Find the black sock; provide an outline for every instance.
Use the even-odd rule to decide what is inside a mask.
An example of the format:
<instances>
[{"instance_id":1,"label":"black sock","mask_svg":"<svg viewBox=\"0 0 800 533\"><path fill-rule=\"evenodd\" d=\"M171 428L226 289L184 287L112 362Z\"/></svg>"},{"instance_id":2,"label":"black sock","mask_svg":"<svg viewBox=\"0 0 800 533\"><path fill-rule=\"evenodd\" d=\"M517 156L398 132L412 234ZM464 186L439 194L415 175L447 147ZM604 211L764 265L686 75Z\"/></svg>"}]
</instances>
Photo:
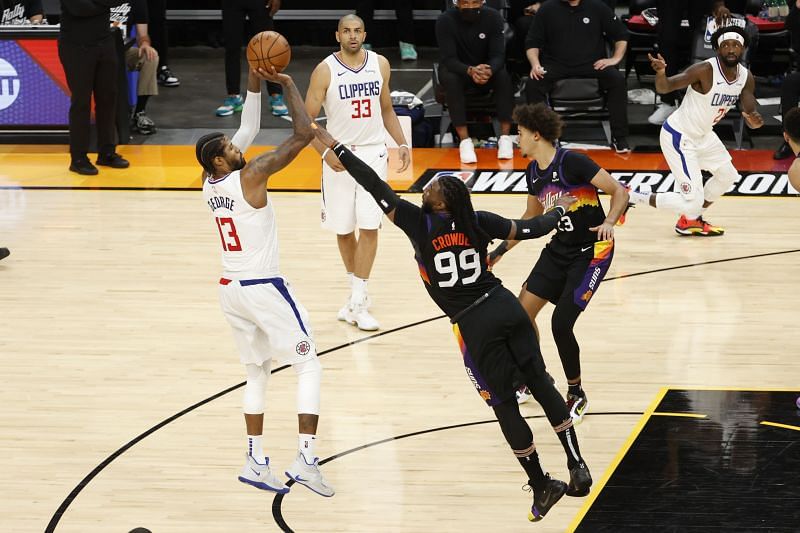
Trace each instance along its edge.
<instances>
[{"instance_id":1,"label":"black sock","mask_svg":"<svg viewBox=\"0 0 800 533\"><path fill-rule=\"evenodd\" d=\"M136 107L134 113L144 112L146 107L149 96L150 95L139 95L137 98L137 102Z\"/></svg>"},{"instance_id":2,"label":"black sock","mask_svg":"<svg viewBox=\"0 0 800 533\"><path fill-rule=\"evenodd\" d=\"M545 475L540 464L537 451L534 448L528 455L524 456L518 455L525 452L517 452L515 449L515 454L520 464L527 474L529 479L529 483L534 490L541 490L544 486L546 479Z\"/></svg>"},{"instance_id":3,"label":"black sock","mask_svg":"<svg viewBox=\"0 0 800 533\"><path fill-rule=\"evenodd\" d=\"M569 384L568 387L568 393L577 396L583 396L584 394L580 381L577 382L579 383L573 384Z\"/></svg>"},{"instance_id":4,"label":"black sock","mask_svg":"<svg viewBox=\"0 0 800 533\"><path fill-rule=\"evenodd\" d=\"M575 466L583 461L580 451L577 436L570 417L562 424L554 428L559 439L566 453L568 459L567 464L568 468L571 469Z\"/></svg>"}]
</instances>

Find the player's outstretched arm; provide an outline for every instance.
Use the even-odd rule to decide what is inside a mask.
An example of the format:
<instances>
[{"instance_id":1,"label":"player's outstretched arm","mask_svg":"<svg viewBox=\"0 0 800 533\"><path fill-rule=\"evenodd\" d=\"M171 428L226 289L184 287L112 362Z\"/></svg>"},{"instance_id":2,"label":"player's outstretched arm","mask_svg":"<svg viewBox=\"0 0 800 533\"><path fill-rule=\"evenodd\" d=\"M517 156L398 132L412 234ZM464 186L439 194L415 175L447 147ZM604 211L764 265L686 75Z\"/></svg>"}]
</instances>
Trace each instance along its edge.
<instances>
[{"instance_id":1,"label":"player's outstretched arm","mask_svg":"<svg viewBox=\"0 0 800 533\"><path fill-rule=\"evenodd\" d=\"M490 267L497 263L501 259L503 255L517 245L520 242L516 240L505 240L487 255L487 262ZM526 209L520 219L527 220L542 215L544 211L544 207L535 195L529 195L527 200Z\"/></svg>"},{"instance_id":2,"label":"player's outstretched arm","mask_svg":"<svg viewBox=\"0 0 800 533\"><path fill-rule=\"evenodd\" d=\"M332 150L347 171L367 192L371 194L381 209L392 222L394 222L394 212L401 199L377 174L374 170L332 137L329 132L322 127L314 124L314 129L317 139L324 145Z\"/></svg>"},{"instance_id":3,"label":"player's outstretched arm","mask_svg":"<svg viewBox=\"0 0 800 533\"><path fill-rule=\"evenodd\" d=\"M614 227L628 205L629 197L627 190L604 169L600 169L590 182L595 187L602 190L611 196L611 202L609 212L605 220L600 225L590 228L590 231L597 231L599 240L613 240L614 236Z\"/></svg>"},{"instance_id":4,"label":"player's outstretched arm","mask_svg":"<svg viewBox=\"0 0 800 533\"><path fill-rule=\"evenodd\" d=\"M273 67L271 74L259 68L261 74L268 80L281 84L284 90L284 97L293 123L293 134L285 140L274 150L260 155L247 164L241 172L242 179L249 189L263 189L270 175L274 174L288 165L311 140L314 134L311 125L311 120L306 111L300 94L291 77L287 75L275 72Z\"/></svg>"},{"instance_id":5,"label":"player's outstretched arm","mask_svg":"<svg viewBox=\"0 0 800 533\"><path fill-rule=\"evenodd\" d=\"M699 83L703 85L703 94L707 93L711 83L712 73L710 64L703 62L692 65L683 72L670 77L666 77L666 62L660 53L655 57L648 53L648 57L651 62L651 66L656 73L655 83L656 91L661 94L669 93ZM703 82L707 77L707 83Z\"/></svg>"},{"instance_id":6,"label":"player's outstretched arm","mask_svg":"<svg viewBox=\"0 0 800 533\"><path fill-rule=\"evenodd\" d=\"M526 240L536 238L546 235L556 228L560 220L565 214L571 205L577 201L576 197L569 195L563 195L557 199L554 208L544 214L528 219L516 219L510 220L510 229L505 241L489 254L499 256L507 251L507 245L509 241L513 241ZM497 258L493 262L490 258L486 258L490 265L497 262Z\"/></svg>"},{"instance_id":7,"label":"player's outstretched arm","mask_svg":"<svg viewBox=\"0 0 800 533\"><path fill-rule=\"evenodd\" d=\"M757 110L757 102L754 94L755 86L755 80L753 74L748 72L748 79L742 91L740 99L742 110L742 114L748 126L752 129L757 129L763 126L764 122L763 118Z\"/></svg>"}]
</instances>

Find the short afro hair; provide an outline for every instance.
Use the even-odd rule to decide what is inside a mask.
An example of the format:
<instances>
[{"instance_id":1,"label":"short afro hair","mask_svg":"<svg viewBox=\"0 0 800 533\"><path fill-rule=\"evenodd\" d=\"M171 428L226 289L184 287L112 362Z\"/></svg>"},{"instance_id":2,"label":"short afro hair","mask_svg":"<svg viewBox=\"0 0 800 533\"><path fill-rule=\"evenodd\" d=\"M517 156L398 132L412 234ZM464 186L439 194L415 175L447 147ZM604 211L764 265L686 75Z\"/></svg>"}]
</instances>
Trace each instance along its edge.
<instances>
[{"instance_id":1,"label":"short afro hair","mask_svg":"<svg viewBox=\"0 0 800 533\"><path fill-rule=\"evenodd\" d=\"M537 132L546 140L553 143L560 138L563 127L563 121L557 113L543 103L527 104L518 106L514 109L513 116L513 120L520 126L532 132Z\"/></svg>"},{"instance_id":2,"label":"short afro hair","mask_svg":"<svg viewBox=\"0 0 800 533\"><path fill-rule=\"evenodd\" d=\"M783 122L784 130L791 139L796 143L800 143L800 108L794 107L786 113Z\"/></svg>"},{"instance_id":3,"label":"short afro hair","mask_svg":"<svg viewBox=\"0 0 800 533\"><path fill-rule=\"evenodd\" d=\"M726 33L737 33L742 36L744 42L743 47L746 48L750 45L750 39L748 35L744 29L738 26L725 26L717 29L714 33L711 38L711 42L712 48L716 51L719 47L718 41L721 36Z\"/></svg>"}]
</instances>

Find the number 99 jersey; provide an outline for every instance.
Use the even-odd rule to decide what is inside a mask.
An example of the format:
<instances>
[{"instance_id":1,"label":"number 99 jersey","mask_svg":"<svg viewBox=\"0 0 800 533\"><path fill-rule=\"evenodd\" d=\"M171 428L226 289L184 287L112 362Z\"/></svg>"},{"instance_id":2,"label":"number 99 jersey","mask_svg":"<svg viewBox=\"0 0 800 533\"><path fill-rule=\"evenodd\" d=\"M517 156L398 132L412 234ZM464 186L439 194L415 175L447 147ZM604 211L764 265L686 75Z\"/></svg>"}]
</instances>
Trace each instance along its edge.
<instances>
[{"instance_id":1,"label":"number 99 jersey","mask_svg":"<svg viewBox=\"0 0 800 533\"><path fill-rule=\"evenodd\" d=\"M526 177L529 194L537 197L546 212L553 208L557 199L563 195L572 195L578 200L573 204L559 222L556 233L550 243L557 243L572 247L580 246L597 241L597 233L588 229L599 225L607 218L599 200L597 188L590 183L601 168L586 155L559 148L550 165L545 169L540 169L536 161L532 161L527 168Z\"/></svg>"},{"instance_id":2,"label":"number 99 jersey","mask_svg":"<svg viewBox=\"0 0 800 533\"><path fill-rule=\"evenodd\" d=\"M471 243L468 236L456 226L448 214L430 213L402 199L395 210L394 222L409 238L415 251L415 259L418 264L420 275L430 296L439 307L451 318L467 308L488 291L501 284L500 280L489 271L486 262L486 250L488 242ZM478 225L492 238L505 238L511 229L511 222L493 213L480 211L476 213Z\"/></svg>"}]
</instances>

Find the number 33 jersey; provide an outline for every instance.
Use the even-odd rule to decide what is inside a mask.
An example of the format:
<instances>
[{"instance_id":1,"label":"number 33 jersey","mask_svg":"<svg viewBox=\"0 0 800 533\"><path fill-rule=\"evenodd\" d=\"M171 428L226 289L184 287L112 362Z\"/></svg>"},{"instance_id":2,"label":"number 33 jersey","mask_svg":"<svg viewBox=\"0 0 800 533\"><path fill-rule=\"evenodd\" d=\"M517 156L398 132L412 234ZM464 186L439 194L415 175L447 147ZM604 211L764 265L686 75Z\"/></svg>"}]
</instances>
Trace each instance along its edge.
<instances>
[{"instance_id":1,"label":"number 33 jersey","mask_svg":"<svg viewBox=\"0 0 800 533\"><path fill-rule=\"evenodd\" d=\"M212 214L215 230L218 234L222 251L222 262L224 277L235 280L274 277L279 275L278 245L275 214L270 200L264 208L254 208L245 199L241 188L240 171L236 171L216 179L206 179L203 188L203 196Z\"/></svg>"},{"instance_id":2,"label":"number 33 jersey","mask_svg":"<svg viewBox=\"0 0 800 533\"><path fill-rule=\"evenodd\" d=\"M602 224L606 216L598 195L598 189L590 183L601 168L591 159L583 154L559 148L550 165L545 169L540 169L536 161L530 163L526 172L527 185L529 194L537 197L546 212L553 208L557 199L564 195L573 195L577 200L560 220L556 232L551 241L571 247L597 242L597 233L588 229Z\"/></svg>"},{"instance_id":3,"label":"number 33 jersey","mask_svg":"<svg viewBox=\"0 0 800 533\"><path fill-rule=\"evenodd\" d=\"M385 144L386 136L381 111L380 96L385 81L382 76L377 53L365 50L364 62L358 68L351 68L339 59L338 52L330 55L324 60L330 71L330 81L323 104L327 117L327 128L333 137L343 144L360 146Z\"/></svg>"}]
</instances>

